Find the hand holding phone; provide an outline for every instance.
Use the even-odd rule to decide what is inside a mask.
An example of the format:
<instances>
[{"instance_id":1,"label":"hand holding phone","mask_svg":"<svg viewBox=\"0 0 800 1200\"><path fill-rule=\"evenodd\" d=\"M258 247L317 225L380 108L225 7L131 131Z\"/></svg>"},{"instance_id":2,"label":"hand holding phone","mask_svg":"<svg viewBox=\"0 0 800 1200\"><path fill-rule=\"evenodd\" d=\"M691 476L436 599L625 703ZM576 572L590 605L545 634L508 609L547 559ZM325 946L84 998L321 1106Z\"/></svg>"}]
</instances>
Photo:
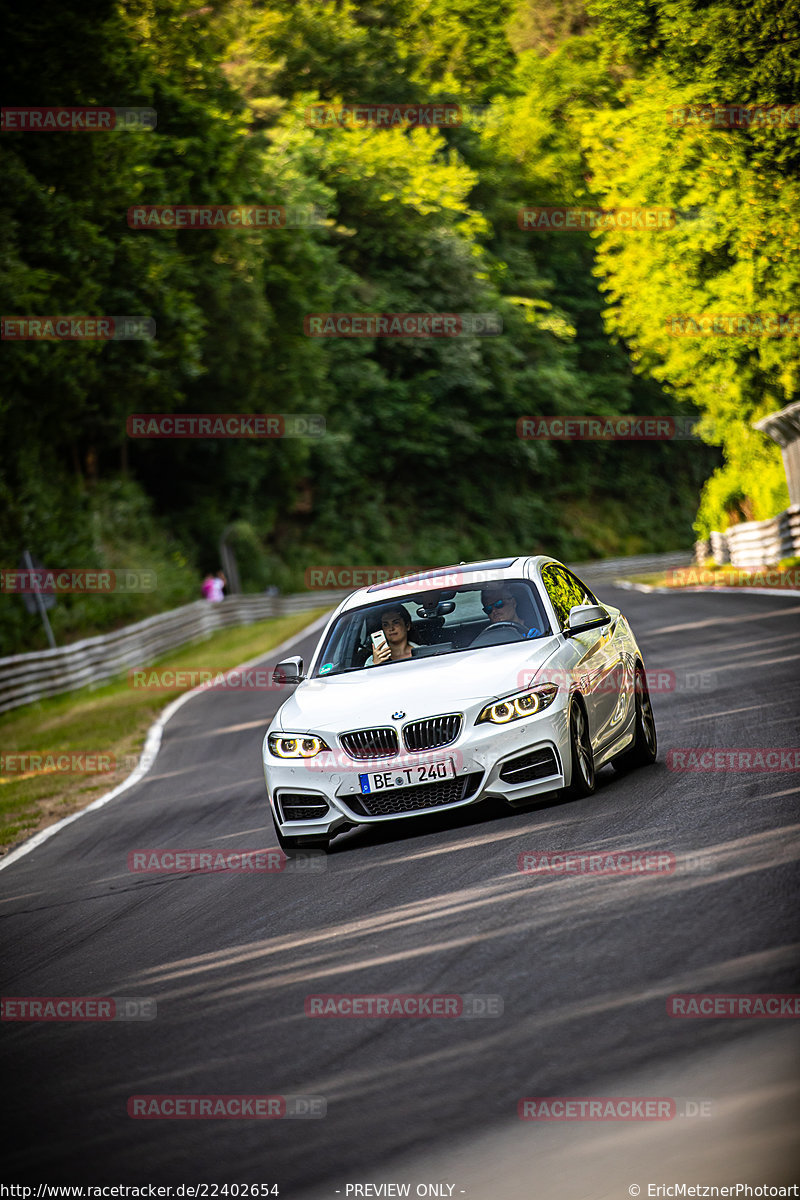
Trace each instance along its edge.
<instances>
[{"instance_id":1,"label":"hand holding phone","mask_svg":"<svg viewBox=\"0 0 800 1200\"><path fill-rule=\"evenodd\" d=\"M385 662L390 658L391 654L385 635L382 630L380 630L370 635L373 648L373 659L374 663Z\"/></svg>"}]
</instances>

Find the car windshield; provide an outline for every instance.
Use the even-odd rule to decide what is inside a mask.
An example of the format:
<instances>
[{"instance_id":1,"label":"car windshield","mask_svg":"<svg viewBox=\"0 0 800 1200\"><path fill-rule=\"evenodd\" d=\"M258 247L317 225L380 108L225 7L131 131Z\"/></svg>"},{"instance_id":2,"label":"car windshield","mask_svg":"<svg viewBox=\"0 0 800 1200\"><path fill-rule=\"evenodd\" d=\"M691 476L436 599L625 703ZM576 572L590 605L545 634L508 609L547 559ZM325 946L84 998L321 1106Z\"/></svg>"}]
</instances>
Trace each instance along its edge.
<instances>
[{"instance_id":1,"label":"car windshield","mask_svg":"<svg viewBox=\"0 0 800 1200\"><path fill-rule=\"evenodd\" d=\"M410 658L433 657L544 637L551 633L538 592L530 582L519 579L491 578L485 581L448 588L428 588L390 600L386 599L343 613L328 631L313 677L376 669ZM375 662L372 635L383 633L386 649L377 651L379 660Z\"/></svg>"}]
</instances>

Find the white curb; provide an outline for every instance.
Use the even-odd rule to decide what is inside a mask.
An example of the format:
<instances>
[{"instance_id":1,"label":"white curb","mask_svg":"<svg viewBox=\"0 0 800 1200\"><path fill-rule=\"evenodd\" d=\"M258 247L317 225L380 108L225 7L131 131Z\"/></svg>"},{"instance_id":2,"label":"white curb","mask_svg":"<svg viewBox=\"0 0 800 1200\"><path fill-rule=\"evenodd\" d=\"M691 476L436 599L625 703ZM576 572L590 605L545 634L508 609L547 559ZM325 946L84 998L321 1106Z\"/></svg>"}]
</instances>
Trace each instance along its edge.
<instances>
[{"instance_id":1,"label":"white curb","mask_svg":"<svg viewBox=\"0 0 800 1200\"><path fill-rule=\"evenodd\" d=\"M60 830L84 815L100 808L139 782L152 767L160 747L164 727L176 712L193 697L209 690L207 683L200 685L172 701L164 710L148 731L138 765L126 779L111 791L99 797L84 808L39 832L0 860L0 871L32 851ZM248 668L260 662L267 656L282 654L300 641L326 624L330 616L328 612L281 644L237 667L220 670L219 675Z\"/></svg>"}]
</instances>

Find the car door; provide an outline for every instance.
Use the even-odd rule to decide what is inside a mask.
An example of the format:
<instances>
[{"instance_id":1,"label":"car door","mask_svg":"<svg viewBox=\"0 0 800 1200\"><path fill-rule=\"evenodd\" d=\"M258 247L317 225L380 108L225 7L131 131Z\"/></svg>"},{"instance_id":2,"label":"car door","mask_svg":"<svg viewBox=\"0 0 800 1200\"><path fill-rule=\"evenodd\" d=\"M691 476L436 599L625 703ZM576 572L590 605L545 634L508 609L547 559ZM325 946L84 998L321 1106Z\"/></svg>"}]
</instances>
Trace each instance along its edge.
<instances>
[{"instance_id":1,"label":"car door","mask_svg":"<svg viewBox=\"0 0 800 1200\"><path fill-rule=\"evenodd\" d=\"M624 639L618 626L621 615L613 606L603 605L612 617L612 623L603 629L607 662L604 689L609 699L609 712L605 714L606 722L602 729L601 745L605 745L619 737L631 710L634 690L634 674L631 662L626 654ZM597 599L580 579L567 569L567 574L584 596L583 603L598 603Z\"/></svg>"},{"instance_id":2,"label":"car door","mask_svg":"<svg viewBox=\"0 0 800 1200\"><path fill-rule=\"evenodd\" d=\"M611 625L585 631L566 639L563 650L565 667L578 685L586 703L591 738L595 751L600 749L618 733L617 717L620 710L621 661L614 637L612 621ZM570 609L576 605L598 602L592 593L568 569L556 564L547 564L542 571L543 583L555 610L561 632L567 628Z\"/></svg>"}]
</instances>

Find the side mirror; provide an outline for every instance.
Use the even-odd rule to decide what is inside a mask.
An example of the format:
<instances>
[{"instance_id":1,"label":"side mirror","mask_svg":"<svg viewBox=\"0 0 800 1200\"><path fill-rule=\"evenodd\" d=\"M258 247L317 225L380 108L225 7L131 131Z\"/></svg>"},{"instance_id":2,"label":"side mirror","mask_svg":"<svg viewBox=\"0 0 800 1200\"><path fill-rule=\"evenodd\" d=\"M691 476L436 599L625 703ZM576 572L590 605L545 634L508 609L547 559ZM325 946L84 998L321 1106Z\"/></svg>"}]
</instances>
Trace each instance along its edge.
<instances>
[{"instance_id":1,"label":"side mirror","mask_svg":"<svg viewBox=\"0 0 800 1200\"><path fill-rule=\"evenodd\" d=\"M296 684L305 679L303 658L298 656L293 656L278 663L273 670L272 679L273 684L277 686Z\"/></svg>"},{"instance_id":2,"label":"side mirror","mask_svg":"<svg viewBox=\"0 0 800 1200\"><path fill-rule=\"evenodd\" d=\"M567 638L588 630L602 627L611 623L611 616L600 604L585 604L573 606L570 610L567 627L563 632Z\"/></svg>"}]
</instances>

